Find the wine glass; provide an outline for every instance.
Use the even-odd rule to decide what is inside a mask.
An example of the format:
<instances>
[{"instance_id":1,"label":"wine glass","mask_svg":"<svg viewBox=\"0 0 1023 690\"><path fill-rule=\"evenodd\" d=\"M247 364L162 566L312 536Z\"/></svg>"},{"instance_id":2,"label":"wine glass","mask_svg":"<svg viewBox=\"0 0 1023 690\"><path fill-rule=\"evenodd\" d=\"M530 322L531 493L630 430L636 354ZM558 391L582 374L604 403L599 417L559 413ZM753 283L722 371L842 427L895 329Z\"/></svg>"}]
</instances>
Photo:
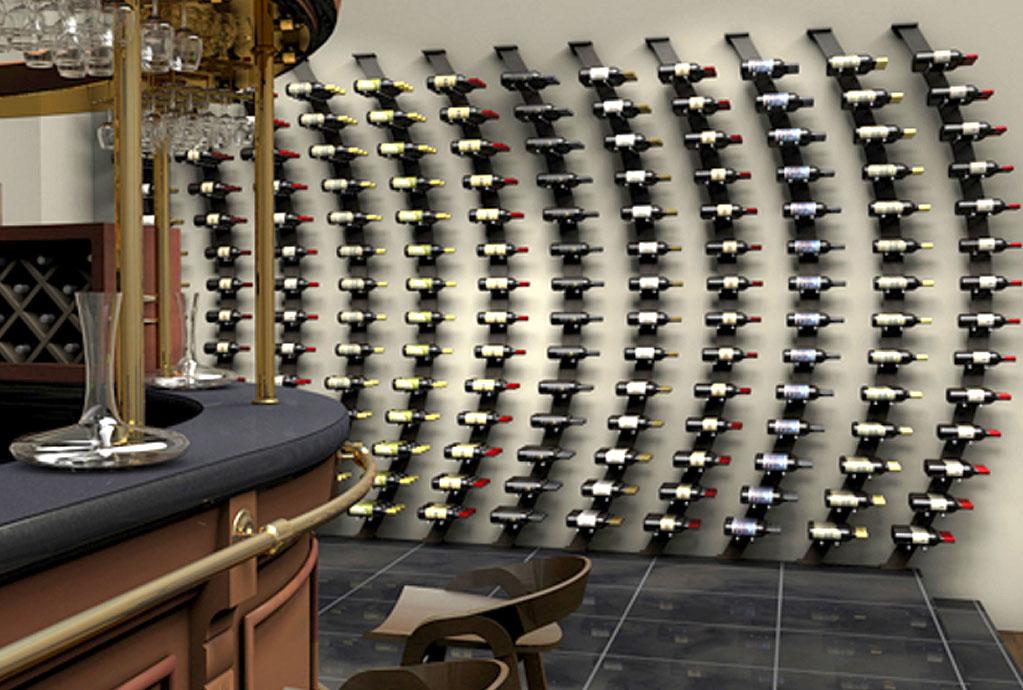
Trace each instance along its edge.
<instances>
[{"instance_id":1,"label":"wine glass","mask_svg":"<svg viewBox=\"0 0 1023 690\"><path fill-rule=\"evenodd\" d=\"M30 0L13 0L12 4L7 8L4 21L4 32L8 39L11 48L18 51L30 50L35 48L39 40L34 8Z\"/></svg>"},{"instance_id":2,"label":"wine glass","mask_svg":"<svg viewBox=\"0 0 1023 690\"><path fill-rule=\"evenodd\" d=\"M174 30L169 22L158 17L158 3L154 0L150 17L143 24L141 29L142 37L142 68L144 72L162 74L170 71L172 56L174 52Z\"/></svg>"},{"instance_id":3,"label":"wine glass","mask_svg":"<svg viewBox=\"0 0 1023 690\"><path fill-rule=\"evenodd\" d=\"M67 17L64 23L66 28L59 38L54 48L53 55L53 60L58 72L63 78L74 79L86 77L85 52L82 42L89 39L76 30L76 20L72 17Z\"/></svg>"},{"instance_id":4,"label":"wine glass","mask_svg":"<svg viewBox=\"0 0 1023 690\"><path fill-rule=\"evenodd\" d=\"M106 150L113 151L115 144L115 131L113 121L108 120L97 127L96 134L98 143L101 149Z\"/></svg>"},{"instance_id":5,"label":"wine glass","mask_svg":"<svg viewBox=\"0 0 1023 690\"><path fill-rule=\"evenodd\" d=\"M181 4L181 25L174 37L174 48L171 66L174 71L183 72L193 72L199 69L203 54L203 42L201 36L188 28L187 9L187 4Z\"/></svg>"},{"instance_id":6,"label":"wine glass","mask_svg":"<svg viewBox=\"0 0 1023 690\"><path fill-rule=\"evenodd\" d=\"M4 50L8 48L9 45L7 27L6 29L7 6L7 2L4 0L0 0L0 50Z\"/></svg>"},{"instance_id":7,"label":"wine glass","mask_svg":"<svg viewBox=\"0 0 1023 690\"><path fill-rule=\"evenodd\" d=\"M113 56L114 28L118 10L109 6L100 6L94 14L92 21L92 28L85 49L85 65L87 75L95 77L111 77L113 73Z\"/></svg>"},{"instance_id":8,"label":"wine glass","mask_svg":"<svg viewBox=\"0 0 1023 690\"><path fill-rule=\"evenodd\" d=\"M48 69L54 66L53 51L62 35L64 30L63 18L64 14L59 0L43 0L35 3L33 7L33 22L35 26L35 42L33 46L22 50L26 67L37 69Z\"/></svg>"}]
</instances>

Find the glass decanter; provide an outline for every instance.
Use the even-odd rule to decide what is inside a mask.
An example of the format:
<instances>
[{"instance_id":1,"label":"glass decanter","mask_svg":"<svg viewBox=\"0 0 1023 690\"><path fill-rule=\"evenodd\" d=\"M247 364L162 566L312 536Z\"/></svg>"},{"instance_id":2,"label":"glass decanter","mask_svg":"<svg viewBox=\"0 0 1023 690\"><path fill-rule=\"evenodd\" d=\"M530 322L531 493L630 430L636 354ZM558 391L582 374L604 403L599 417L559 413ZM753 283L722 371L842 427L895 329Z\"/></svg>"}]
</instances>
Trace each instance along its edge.
<instances>
[{"instance_id":1,"label":"glass decanter","mask_svg":"<svg viewBox=\"0 0 1023 690\"><path fill-rule=\"evenodd\" d=\"M183 353L180 359L167 371L163 371L148 378L147 383L156 388L171 390L198 390L222 388L237 379L237 375L228 370L205 366L198 361L196 355L196 318L198 314L199 293L187 295L179 292L178 301L183 327L182 337Z\"/></svg>"}]
</instances>

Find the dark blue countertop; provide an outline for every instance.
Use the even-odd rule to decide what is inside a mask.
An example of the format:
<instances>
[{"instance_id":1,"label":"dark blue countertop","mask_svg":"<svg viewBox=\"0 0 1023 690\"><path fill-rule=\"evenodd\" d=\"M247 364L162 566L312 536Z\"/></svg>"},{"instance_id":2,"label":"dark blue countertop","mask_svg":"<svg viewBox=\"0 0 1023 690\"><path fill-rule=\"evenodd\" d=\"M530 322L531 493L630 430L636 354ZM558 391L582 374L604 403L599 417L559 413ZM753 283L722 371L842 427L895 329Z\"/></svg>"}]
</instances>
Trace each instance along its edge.
<instances>
[{"instance_id":1,"label":"dark blue countertop","mask_svg":"<svg viewBox=\"0 0 1023 690\"><path fill-rule=\"evenodd\" d=\"M191 444L184 455L161 465L121 471L71 472L41 468L17 462L0 464L0 578L8 579L119 540L177 516L188 515L241 492L276 483L320 463L338 448L349 432L349 419L346 409L336 399L292 389L278 389L279 405L253 405L253 385L234 384L224 389L191 393L157 393L149 404L163 403L200 410L196 415L171 427L187 437Z\"/></svg>"}]
</instances>

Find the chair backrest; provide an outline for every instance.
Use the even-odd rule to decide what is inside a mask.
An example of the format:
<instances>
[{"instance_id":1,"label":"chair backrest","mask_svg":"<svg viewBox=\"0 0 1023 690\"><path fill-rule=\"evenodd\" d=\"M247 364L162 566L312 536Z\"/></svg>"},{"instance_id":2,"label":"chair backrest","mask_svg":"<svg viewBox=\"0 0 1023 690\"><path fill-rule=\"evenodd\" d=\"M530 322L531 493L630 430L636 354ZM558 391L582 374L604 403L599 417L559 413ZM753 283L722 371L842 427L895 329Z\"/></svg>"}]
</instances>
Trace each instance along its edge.
<instances>
[{"instance_id":1,"label":"chair backrest","mask_svg":"<svg viewBox=\"0 0 1023 690\"><path fill-rule=\"evenodd\" d=\"M512 690L509 680L509 670L506 664L493 658L442 662L395 668L370 669L357 674L343 684L340 690Z\"/></svg>"},{"instance_id":2,"label":"chair backrest","mask_svg":"<svg viewBox=\"0 0 1023 690\"><path fill-rule=\"evenodd\" d=\"M500 584L510 595L508 599L495 599L493 607L475 612L494 620L503 626L514 640L529 632L560 620L577 610L583 600L592 562L584 556L569 555L538 559L512 565L471 571L456 579L453 584ZM477 572L481 577L474 577Z\"/></svg>"}]
</instances>

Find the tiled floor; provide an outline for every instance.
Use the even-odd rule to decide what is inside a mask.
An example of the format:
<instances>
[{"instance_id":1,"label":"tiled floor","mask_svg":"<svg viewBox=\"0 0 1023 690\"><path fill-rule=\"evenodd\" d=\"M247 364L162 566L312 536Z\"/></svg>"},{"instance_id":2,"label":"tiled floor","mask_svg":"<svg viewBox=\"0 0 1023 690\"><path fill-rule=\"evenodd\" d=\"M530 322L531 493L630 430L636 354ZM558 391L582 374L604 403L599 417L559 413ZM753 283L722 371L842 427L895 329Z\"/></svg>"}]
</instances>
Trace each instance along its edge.
<instances>
[{"instance_id":1,"label":"tiled floor","mask_svg":"<svg viewBox=\"0 0 1023 690\"><path fill-rule=\"evenodd\" d=\"M728 564L707 560L588 553L594 562L586 597L579 611L563 622L564 640L558 651L545 655L545 667L553 690L711 689L716 690L1002 690L1023 689L1023 680L999 642L982 606L970 600L929 600L917 573L753 563ZM363 639L361 635L383 621L404 584L440 586L454 575L468 569L545 557L554 551L522 549L509 551L480 546L427 546L417 542L370 542L322 539L320 585L321 682L334 689L359 669L398 664L401 645ZM457 650L452 656L470 656Z\"/></svg>"}]
</instances>

